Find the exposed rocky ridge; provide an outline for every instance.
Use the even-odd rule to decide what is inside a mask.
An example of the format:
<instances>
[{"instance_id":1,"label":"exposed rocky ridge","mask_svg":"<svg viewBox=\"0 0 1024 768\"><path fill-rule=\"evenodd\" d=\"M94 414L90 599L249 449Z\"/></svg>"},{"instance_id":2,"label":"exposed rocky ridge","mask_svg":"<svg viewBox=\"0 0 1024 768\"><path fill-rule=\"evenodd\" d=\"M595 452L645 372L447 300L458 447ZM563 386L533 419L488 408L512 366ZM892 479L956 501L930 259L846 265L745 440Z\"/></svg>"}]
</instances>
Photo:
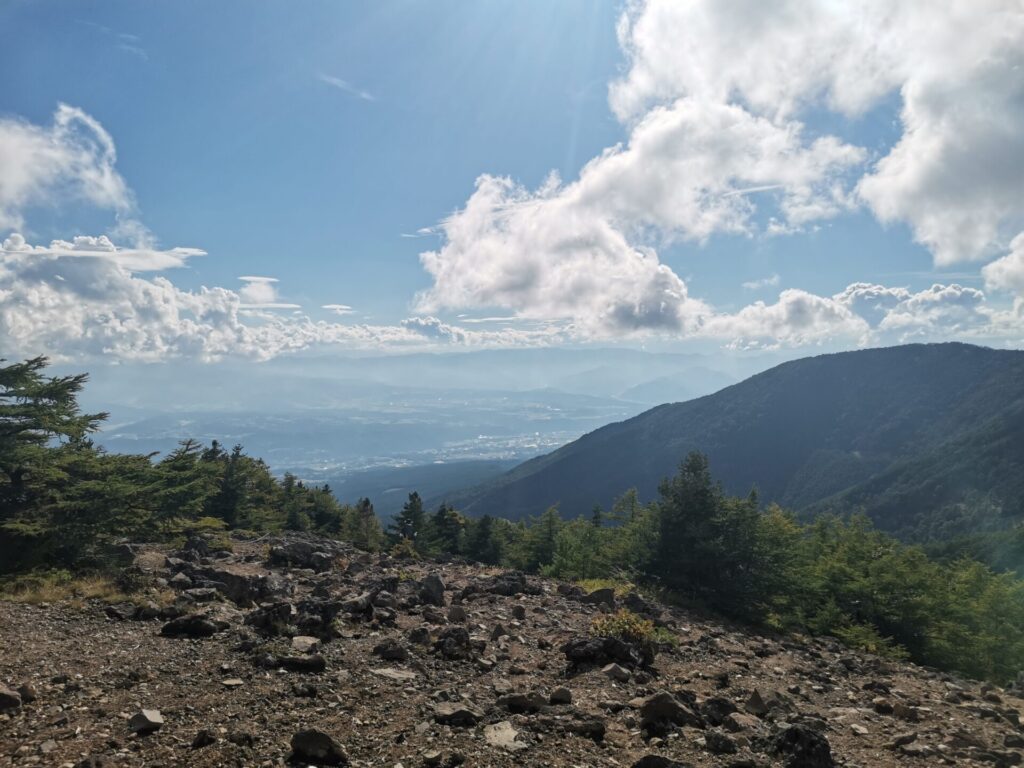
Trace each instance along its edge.
<instances>
[{"instance_id":1,"label":"exposed rocky ridge","mask_svg":"<svg viewBox=\"0 0 1024 768\"><path fill-rule=\"evenodd\" d=\"M335 542L293 536L273 542L239 542L233 555L209 553L200 540L173 554L146 547L136 553L136 577L162 579L178 593L172 606L146 602L109 606L0 604L0 765L93 766L226 766L296 764L372 766L635 766L645 768L697 765L814 768L833 766L1018 765L1024 748L1019 693L853 652L828 639L765 637L630 596L622 600L607 592L584 595L577 587L472 565L413 562L362 553ZM677 646L592 638L588 631L594 616L623 604L654 619L678 639Z\"/></svg>"}]
</instances>

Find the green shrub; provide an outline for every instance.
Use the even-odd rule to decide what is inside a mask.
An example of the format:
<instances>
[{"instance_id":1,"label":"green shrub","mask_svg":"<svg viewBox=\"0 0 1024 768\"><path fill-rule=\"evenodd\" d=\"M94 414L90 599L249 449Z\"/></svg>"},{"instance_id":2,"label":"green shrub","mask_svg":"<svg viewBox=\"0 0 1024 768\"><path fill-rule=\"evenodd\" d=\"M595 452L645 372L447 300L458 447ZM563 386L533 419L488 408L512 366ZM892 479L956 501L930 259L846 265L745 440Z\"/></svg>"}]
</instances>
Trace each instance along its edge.
<instances>
[{"instance_id":1,"label":"green shrub","mask_svg":"<svg viewBox=\"0 0 1024 768\"><path fill-rule=\"evenodd\" d=\"M596 616L592 621L590 631L592 635L600 637L611 637L634 643L650 643L659 641L653 622L643 618L626 609L621 609L614 613Z\"/></svg>"}]
</instances>

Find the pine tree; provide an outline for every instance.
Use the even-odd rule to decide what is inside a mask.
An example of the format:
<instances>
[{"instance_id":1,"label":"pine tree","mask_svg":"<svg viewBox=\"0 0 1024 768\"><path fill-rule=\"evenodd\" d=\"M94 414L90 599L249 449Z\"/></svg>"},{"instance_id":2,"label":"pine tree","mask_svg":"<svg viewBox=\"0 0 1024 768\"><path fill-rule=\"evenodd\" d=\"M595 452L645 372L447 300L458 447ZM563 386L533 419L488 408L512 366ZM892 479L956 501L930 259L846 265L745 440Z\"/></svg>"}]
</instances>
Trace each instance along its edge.
<instances>
[{"instance_id":1,"label":"pine tree","mask_svg":"<svg viewBox=\"0 0 1024 768\"><path fill-rule=\"evenodd\" d=\"M527 561L527 569L532 570L537 570L552 563L554 556L558 535L563 525L557 506L551 506L539 517L533 520L527 531L525 546Z\"/></svg>"},{"instance_id":2,"label":"pine tree","mask_svg":"<svg viewBox=\"0 0 1024 768\"><path fill-rule=\"evenodd\" d=\"M468 557L485 564L496 565L502 561L502 542L498 533L495 519L488 515L484 516L469 523L466 538L466 553Z\"/></svg>"},{"instance_id":3,"label":"pine tree","mask_svg":"<svg viewBox=\"0 0 1024 768\"><path fill-rule=\"evenodd\" d=\"M414 548L418 548L426 523L426 515L421 498L416 491L410 493L407 501L389 529L396 538L410 541Z\"/></svg>"},{"instance_id":4,"label":"pine tree","mask_svg":"<svg viewBox=\"0 0 1024 768\"><path fill-rule=\"evenodd\" d=\"M723 499L721 488L712 480L706 456L692 451L681 464L678 472L673 478L663 481L659 489L661 497L658 505L659 525L659 539L655 565L656 572L666 585L673 588L694 590L718 579L718 564L712 554L716 548L714 522Z\"/></svg>"},{"instance_id":5,"label":"pine tree","mask_svg":"<svg viewBox=\"0 0 1024 768\"><path fill-rule=\"evenodd\" d=\"M465 519L455 510L443 502L430 520L430 545L440 553L451 554L460 554L463 549L463 536L465 525Z\"/></svg>"},{"instance_id":6,"label":"pine tree","mask_svg":"<svg viewBox=\"0 0 1024 768\"><path fill-rule=\"evenodd\" d=\"M33 495L47 485L48 458L54 448L51 441L67 443L81 441L89 434L96 431L108 413L82 414L76 398L88 379L86 374L63 377L47 377L42 373L48 364L47 357L37 357L23 362L4 365L5 360L0 359L0 521L16 517L33 505Z\"/></svg>"}]
</instances>

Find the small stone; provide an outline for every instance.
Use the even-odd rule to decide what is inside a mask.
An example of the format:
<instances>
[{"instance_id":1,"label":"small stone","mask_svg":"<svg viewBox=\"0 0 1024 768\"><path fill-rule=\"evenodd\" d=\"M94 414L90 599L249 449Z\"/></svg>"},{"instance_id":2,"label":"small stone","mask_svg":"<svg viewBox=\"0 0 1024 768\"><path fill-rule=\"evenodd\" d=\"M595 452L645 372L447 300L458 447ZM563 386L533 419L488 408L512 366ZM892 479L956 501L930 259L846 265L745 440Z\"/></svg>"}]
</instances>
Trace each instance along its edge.
<instances>
[{"instance_id":1,"label":"small stone","mask_svg":"<svg viewBox=\"0 0 1024 768\"><path fill-rule=\"evenodd\" d=\"M708 750L714 754L733 754L738 751L738 747L734 739L722 731L717 729L710 729L705 734L705 743Z\"/></svg>"},{"instance_id":2,"label":"small stone","mask_svg":"<svg viewBox=\"0 0 1024 768\"><path fill-rule=\"evenodd\" d=\"M723 727L727 730L734 732L739 732L749 730L756 730L762 727L761 721L751 715L737 712L727 715L722 723Z\"/></svg>"},{"instance_id":3,"label":"small stone","mask_svg":"<svg viewBox=\"0 0 1024 768\"><path fill-rule=\"evenodd\" d=\"M602 605L606 605L610 607L614 607L615 601L615 592L613 588L602 588L585 595L581 598L581 602L588 604Z\"/></svg>"},{"instance_id":4,"label":"small stone","mask_svg":"<svg viewBox=\"0 0 1024 768\"><path fill-rule=\"evenodd\" d=\"M238 746L251 747L256 743L256 735L247 729L236 729L229 732L227 736L228 741Z\"/></svg>"},{"instance_id":5,"label":"small stone","mask_svg":"<svg viewBox=\"0 0 1024 768\"><path fill-rule=\"evenodd\" d=\"M917 740L918 734L915 732L906 732L901 734L897 734L892 741L887 745L891 748L898 748L912 743Z\"/></svg>"},{"instance_id":6,"label":"small stone","mask_svg":"<svg viewBox=\"0 0 1024 768\"><path fill-rule=\"evenodd\" d=\"M312 654L314 655L294 656L281 657L280 664L284 669L295 672L306 673L317 673L325 671L326 667L326 660L321 654Z\"/></svg>"},{"instance_id":7,"label":"small stone","mask_svg":"<svg viewBox=\"0 0 1024 768\"><path fill-rule=\"evenodd\" d=\"M893 705L892 712L893 716L899 719L909 722L916 722L920 720L920 709L907 705L901 702L897 702Z\"/></svg>"},{"instance_id":8,"label":"small stone","mask_svg":"<svg viewBox=\"0 0 1024 768\"><path fill-rule=\"evenodd\" d=\"M221 681L222 685L227 688L235 688L240 687L244 685L244 681L238 678L229 678Z\"/></svg>"},{"instance_id":9,"label":"small stone","mask_svg":"<svg viewBox=\"0 0 1024 768\"><path fill-rule=\"evenodd\" d=\"M773 750L778 754L784 755L786 768L832 768L835 764L831 754L831 747L826 737L810 727L800 724L795 724L787 727L776 736L772 744Z\"/></svg>"},{"instance_id":10,"label":"small stone","mask_svg":"<svg viewBox=\"0 0 1024 768\"><path fill-rule=\"evenodd\" d=\"M164 720L159 710L147 709L143 709L130 718L128 725L131 732L142 735L154 732L160 729L164 725Z\"/></svg>"},{"instance_id":11,"label":"small stone","mask_svg":"<svg viewBox=\"0 0 1024 768\"><path fill-rule=\"evenodd\" d=\"M449 622L456 623L464 623L468 618L466 610L460 605L452 605L448 611L447 617Z\"/></svg>"},{"instance_id":12,"label":"small stone","mask_svg":"<svg viewBox=\"0 0 1024 768\"><path fill-rule=\"evenodd\" d=\"M312 653L318 649L320 645L320 641L317 637L303 636L296 636L291 638L291 647L294 652L302 654L307 654Z\"/></svg>"},{"instance_id":13,"label":"small stone","mask_svg":"<svg viewBox=\"0 0 1024 768\"><path fill-rule=\"evenodd\" d=\"M518 751L527 748L527 745L516 740L519 734L510 721L502 721L494 724L485 726L484 731L484 737L488 744L511 751Z\"/></svg>"},{"instance_id":14,"label":"small stone","mask_svg":"<svg viewBox=\"0 0 1024 768\"><path fill-rule=\"evenodd\" d=\"M619 664L611 663L602 668L602 673L610 678L619 682L625 682L629 680L630 676L630 672Z\"/></svg>"},{"instance_id":15,"label":"small stone","mask_svg":"<svg viewBox=\"0 0 1024 768\"><path fill-rule=\"evenodd\" d=\"M560 705L571 704L573 699L572 693L569 688L563 686L555 689L551 694L549 700L550 704L555 705Z\"/></svg>"},{"instance_id":16,"label":"small stone","mask_svg":"<svg viewBox=\"0 0 1024 768\"><path fill-rule=\"evenodd\" d=\"M0 685L0 713L15 711L21 707L23 702L22 696L18 692Z\"/></svg>"},{"instance_id":17,"label":"small stone","mask_svg":"<svg viewBox=\"0 0 1024 768\"><path fill-rule=\"evenodd\" d=\"M668 725L702 727L703 725L701 718L682 704L670 693L666 691L660 691L643 700L640 706L641 728L650 732L655 735L664 735Z\"/></svg>"},{"instance_id":18,"label":"small stone","mask_svg":"<svg viewBox=\"0 0 1024 768\"><path fill-rule=\"evenodd\" d=\"M385 678L393 680L397 682L405 682L413 680L417 677L417 673L407 670L402 670L391 668L371 669L372 673Z\"/></svg>"},{"instance_id":19,"label":"small stone","mask_svg":"<svg viewBox=\"0 0 1024 768\"><path fill-rule=\"evenodd\" d=\"M755 689L748 698L744 705L744 710L748 713L762 718L768 711L768 707L759 691Z\"/></svg>"},{"instance_id":20,"label":"small stone","mask_svg":"<svg viewBox=\"0 0 1024 768\"><path fill-rule=\"evenodd\" d=\"M38 697L37 691L33 684L29 682L23 682L17 689L17 693L20 695L22 704L26 704L34 702Z\"/></svg>"},{"instance_id":21,"label":"small stone","mask_svg":"<svg viewBox=\"0 0 1024 768\"><path fill-rule=\"evenodd\" d=\"M437 705L435 709L434 718L437 723L457 727L470 727L476 725L484 715L467 705L453 702L446 702Z\"/></svg>"},{"instance_id":22,"label":"small stone","mask_svg":"<svg viewBox=\"0 0 1024 768\"><path fill-rule=\"evenodd\" d=\"M191 747L194 749L202 748L216 743L217 739L212 730L208 729L202 729L197 732L191 743Z\"/></svg>"},{"instance_id":23,"label":"small stone","mask_svg":"<svg viewBox=\"0 0 1024 768\"><path fill-rule=\"evenodd\" d=\"M540 693L533 692L531 693L514 693L500 697L497 701L497 705L504 708L513 714L534 713L540 711L547 703L544 697Z\"/></svg>"},{"instance_id":24,"label":"small stone","mask_svg":"<svg viewBox=\"0 0 1024 768\"><path fill-rule=\"evenodd\" d=\"M692 768L691 764L679 762L663 756L654 754L644 756L632 764L631 768Z\"/></svg>"},{"instance_id":25,"label":"small stone","mask_svg":"<svg viewBox=\"0 0 1024 768\"><path fill-rule=\"evenodd\" d=\"M343 747L330 735L318 729L310 729L296 733L291 740L292 753L294 758L307 761L317 765L338 766L348 766L348 757Z\"/></svg>"},{"instance_id":26,"label":"small stone","mask_svg":"<svg viewBox=\"0 0 1024 768\"><path fill-rule=\"evenodd\" d=\"M857 723L851 723L850 728L853 733L857 735L862 736L868 735L869 731L867 727L861 724Z\"/></svg>"},{"instance_id":27,"label":"small stone","mask_svg":"<svg viewBox=\"0 0 1024 768\"><path fill-rule=\"evenodd\" d=\"M373 654L387 661L406 661L409 657L409 652L400 642L394 639L387 639L376 645L372 650Z\"/></svg>"},{"instance_id":28,"label":"small stone","mask_svg":"<svg viewBox=\"0 0 1024 768\"><path fill-rule=\"evenodd\" d=\"M210 637L217 632L220 628L216 623L204 616L197 614L190 614L173 619L161 628L161 635L168 637L179 637L202 638Z\"/></svg>"}]
</instances>

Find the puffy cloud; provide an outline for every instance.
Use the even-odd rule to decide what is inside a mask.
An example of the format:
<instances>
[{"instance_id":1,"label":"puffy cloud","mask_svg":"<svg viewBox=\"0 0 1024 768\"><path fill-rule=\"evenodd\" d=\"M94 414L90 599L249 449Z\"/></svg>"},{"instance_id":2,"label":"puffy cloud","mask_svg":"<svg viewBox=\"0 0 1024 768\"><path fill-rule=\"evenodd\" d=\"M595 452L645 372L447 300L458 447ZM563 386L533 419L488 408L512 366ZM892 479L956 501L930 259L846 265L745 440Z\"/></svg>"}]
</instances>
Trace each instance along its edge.
<instances>
[{"instance_id":1,"label":"puffy cloud","mask_svg":"<svg viewBox=\"0 0 1024 768\"><path fill-rule=\"evenodd\" d=\"M554 179L533 194L505 178L482 176L465 208L442 223L447 239L441 250L421 254L421 262L434 279L433 287L418 297L418 308L429 313L441 308L508 308L525 318L571 321L580 334L626 333L648 329L685 331L705 309L703 303L689 297L684 283L648 249L633 247L612 223L579 204Z\"/></svg>"},{"instance_id":2,"label":"puffy cloud","mask_svg":"<svg viewBox=\"0 0 1024 768\"><path fill-rule=\"evenodd\" d=\"M855 283L848 286L841 292L835 295L833 299L864 319L873 327L877 326L889 312L911 297L912 293L908 289L901 287L889 287L875 284L863 283Z\"/></svg>"},{"instance_id":3,"label":"puffy cloud","mask_svg":"<svg viewBox=\"0 0 1024 768\"><path fill-rule=\"evenodd\" d=\"M732 101L748 105L754 111L774 117L790 115L815 98L825 96L830 107L848 114L859 113L899 83L893 73L898 54L888 42L895 12L880 2L832 3L809 0L709 0L681 3L670 0L633 1L621 18L617 35L630 63L627 73L610 87L610 104L621 119L628 120L656 105L686 95L722 103Z\"/></svg>"},{"instance_id":4,"label":"puffy cloud","mask_svg":"<svg viewBox=\"0 0 1024 768\"><path fill-rule=\"evenodd\" d=\"M611 148L585 166L576 182L564 186L554 174L533 193L508 179L482 175L465 207L440 224L445 240L440 250L421 253L421 261L435 284L419 298L419 307L428 312L443 308L506 308L525 318L567 319L586 335L625 334L655 330L682 333L694 331L707 306L688 295L686 284L644 242L643 232L657 230L663 241L678 238L703 240L716 231L751 232L756 195L769 194L772 208L792 227L833 215L847 203L841 180L845 169L861 160L862 152L828 136L805 143L798 123L777 125L730 105L699 104L684 98L669 108L656 108L635 127L628 145Z\"/></svg>"},{"instance_id":5,"label":"puffy cloud","mask_svg":"<svg viewBox=\"0 0 1024 768\"><path fill-rule=\"evenodd\" d=\"M982 271L986 286L993 290L1001 290L1014 292L1024 297L1024 231L1011 240L1009 253L997 260L985 266Z\"/></svg>"},{"instance_id":6,"label":"puffy cloud","mask_svg":"<svg viewBox=\"0 0 1024 768\"><path fill-rule=\"evenodd\" d=\"M80 109L60 104L50 126L38 126L18 119L0 118L0 230L24 227L23 211L32 206L45 206L71 198L81 199L99 207L109 209L127 217L135 207L130 189L115 168L116 152L112 138L98 122Z\"/></svg>"},{"instance_id":7,"label":"puffy cloud","mask_svg":"<svg viewBox=\"0 0 1024 768\"><path fill-rule=\"evenodd\" d=\"M642 120L652 107L685 98L737 106L778 124L823 106L844 116L856 116L892 97L900 98L902 134L894 146L858 181L857 194L883 222L906 221L917 240L929 248L938 264L982 258L998 250L1024 219L1024 135L1018 128L1024 121L1024 11L1017 0L956 0L944 3L868 1L836 4L822 0L709 0L681 3L670 0L650 0L631 5L620 21L619 37L630 63L627 73L611 86L610 99L615 112L626 121Z\"/></svg>"},{"instance_id":8,"label":"puffy cloud","mask_svg":"<svg viewBox=\"0 0 1024 768\"><path fill-rule=\"evenodd\" d=\"M818 296L798 289L788 289L781 292L778 301L772 305L759 301L745 307L733 314L720 314L708 319L704 329L705 335L724 339L731 348L773 348L781 346L799 346L838 341L863 340L869 332L868 323L836 298Z\"/></svg>"},{"instance_id":9,"label":"puffy cloud","mask_svg":"<svg viewBox=\"0 0 1024 768\"><path fill-rule=\"evenodd\" d=\"M1020 337L1024 332L1024 300L1009 311L990 306L983 291L955 284L938 284L917 292L902 288L856 282L830 298L794 289L783 290L776 303L755 302L734 313L720 313L707 318L700 333L705 337L723 339L731 349L792 347L833 343L862 345L953 339L984 341Z\"/></svg>"},{"instance_id":10,"label":"puffy cloud","mask_svg":"<svg viewBox=\"0 0 1024 768\"><path fill-rule=\"evenodd\" d=\"M274 287L273 278L247 278L241 292L218 287L184 291L160 274L149 278L137 274L132 260L106 238L75 238L82 248L29 246L20 235L11 235L0 252L0 334L8 355L32 355L44 353L63 358L108 356L123 359L161 361L182 356L212 361L229 355L261 360L312 347L333 346L361 349L403 348L455 342L463 345L498 346L541 343L554 337L546 330L479 332L416 320L407 325L353 325L312 321L304 315L284 317L263 310L284 306L275 302L249 302L269 297L264 286ZM167 257L170 266L180 266L190 253L180 248ZM159 256L138 257L139 269L152 270ZM256 285L262 293L246 292L246 288Z\"/></svg>"},{"instance_id":11,"label":"puffy cloud","mask_svg":"<svg viewBox=\"0 0 1024 768\"><path fill-rule=\"evenodd\" d=\"M244 283L238 293L245 309L298 309L300 305L279 302L275 283L279 282L277 278L257 276L241 276L237 278Z\"/></svg>"},{"instance_id":12,"label":"puffy cloud","mask_svg":"<svg viewBox=\"0 0 1024 768\"><path fill-rule=\"evenodd\" d=\"M973 0L946 4L938 14L932 5L923 3L916 13L904 11L900 18L905 56L900 62L903 134L898 143L859 184L858 191L882 221L906 221L912 228L915 238L929 248L939 265L984 258L1004 246L1009 232L1016 232L1024 222L1024 135L1019 128L1024 121L1024 8L1014 0Z\"/></svg>"},{"instance_id":13,"label":"puffy cloud","mask_svg":"<svg viewBox=\"0 0 1024 768\"><path fill-rule=\"evenodd\" d=\"M992 323L994 311L986 305L984 293L980 290L955 284L945 285L936 284L930 288L910 295L886 313L878 327L883 337L887 335L900 342L922 339L979 336L987 336L993 332Z\"/></svg>"},{"instance_id":14,"label":"puffy cloud","mask_svg":"<svg viewBox=\"0 0 1024 768\"><path fill-rule=\"evenodd\" d=\"M505 178L482 175L465 206L440 224L441 246L420 256L434 283L417 301L420 310L502 308L520 317L565 320L580 334L594 336L645 333L698 334L712 312L658 256L653 247L680 239L702 241L716 233L789 234L864 203L884 222L905 221L939 264L986 256L1003 242L1006 228L1024 218L1024 132L1024 80L1015 75L1024 63L1024 14L1016 0L955 1L940 8L924 2L898 4L869 0L852 5L814 0L697 0L632 2L620 20L619 37L629 62L628 72L609 89L611 106L630 131L628 142L609 148L586 164L575 181L565 184L555 174L534 191ZM902 134L889 152L868 166L869 153L826 131L808 129L805 116L825 110L852 118L898 95L902 102ZM866 306L872 326L902 298L861 288L845 300L823 298L811 307L805 293L784 294L777 305L753 305L747 315L778 319L819 315L828 328L850 326L841 309ZM806 328L784 338L809 338Z\"/></svg>"}]
</instances>

